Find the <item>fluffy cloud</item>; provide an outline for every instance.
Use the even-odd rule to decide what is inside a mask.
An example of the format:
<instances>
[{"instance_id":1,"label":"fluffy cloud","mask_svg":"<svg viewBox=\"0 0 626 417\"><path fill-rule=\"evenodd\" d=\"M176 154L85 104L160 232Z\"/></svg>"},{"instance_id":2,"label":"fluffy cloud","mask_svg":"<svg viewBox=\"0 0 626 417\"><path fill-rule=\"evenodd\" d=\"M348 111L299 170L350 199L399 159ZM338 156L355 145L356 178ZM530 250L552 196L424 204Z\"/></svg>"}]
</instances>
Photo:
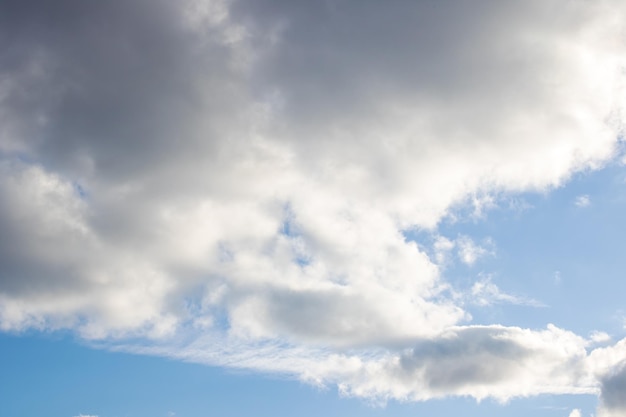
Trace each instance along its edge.
<instances>
[{"instance_id":1,"label":"fluffy cloud","mask_svg":"<svg viewBox=\"0 0 626 417\"><path fill-rule=\"evenodd\" d=\"M458 246L458 256L462 262L468 265L472 265L480 258L488 254L494 253L488 249L477 244L468 236L463 235L458 238L456 242ZM491 241L487 241L486 244L492 245Z\"/></svg>"},{"instance_id":2,"label":"fluffy cloud","mask_svg":"<svg viewBox=\"0 0 626 417\"><path fill-rule=\"evenodd\" d=\"M586 359L587 367L593 374L593 379L596 380L599 387L600 397L600 403L597 416L601 417L622 417L626 412L626 405L623 394L626 387L626 362L624 358L626 357L626 339L622 339L613 345L593 350Z\"/></svg>"},{"instance_id":3,"label":"fluffy cloud","mask_svg":"<svg viewBox=\"0 0 626 417\"><path fill-rule=\"evenodd\" d=\"M608 334L604 332L596 331L594 331L590 334L589 339L595 343L603 343L608 342L611 340L611 336Z\"/></svg>"},{"instance_id":4,"label":"fluffy cloud","mask_svg":"<svg viewBox=\"0 0 626 417\"><path fill-rule=\"evenodd\" d=\"M440 220L467 201L479 212L500 193L551 189L579 170L598 168L614 155L621 127L624 6L620 2L532 1L517 4L452 2L435 7L426 2L304 2L189 0L180 2L114 1L91 4L70 0L46 4L8 0L0 5L0 266L0 329L71 328L86 338L123 343L124 337L144 336L147 344L126 348L226 365L285 372L313 381L338 384L349 395L417 400L454 394L504 399L547 392L592 392L602 383L605 406L615 408L610 392L615 383L588 369L584 339L554 327L539 331L494 326L463 327L471 318L446 292L450 288L434 259L404 233L416 229L435 229ZM472 240L457 242L467 264L482 253ZM496 287L484 286L479 293L502 298Z\"/></svg>"},{"instance_id":5,"label":"fluffy cloud","mask_svg":"<svg viewBox=\"0 0 626 417\"><path fill-rule=\"evenodd\" d=\"M600 415L609 417L616 416L618 417L626 414L626 400L623 393L626 392L626 362L623 362L620 367L610 373L601 380L602 395L601 397L602 403Z\"/></svg>"},{"instance_id":6,"label":"fluffy cloud","mask_svg":"<svg viewBox=\"0 0 626 417\"><path fill-rule=\"evenodd\" d=\"M443 236L435 236L433 245L434 259L439 266L446 266L450 261L450 252L456 248L456 254L459 260L466 265L471 266L479 259L487 255L494 255L493 242L491 239L485 239L482 245L478 244L470 237L466 235L460 235L455 239L451 240Z\"/></svg>"}]
</instances>

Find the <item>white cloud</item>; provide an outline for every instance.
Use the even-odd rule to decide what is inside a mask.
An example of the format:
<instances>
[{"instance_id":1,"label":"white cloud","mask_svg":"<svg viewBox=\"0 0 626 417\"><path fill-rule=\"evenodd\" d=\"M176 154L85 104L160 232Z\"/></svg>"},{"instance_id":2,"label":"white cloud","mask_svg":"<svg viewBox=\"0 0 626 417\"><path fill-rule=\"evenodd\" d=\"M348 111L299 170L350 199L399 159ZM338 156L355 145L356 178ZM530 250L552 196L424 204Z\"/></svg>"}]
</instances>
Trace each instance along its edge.
<instances>
[{"instance_id":1,"label":"white cloud","mask_svg":"<svg viewBox=\"0 0 626 417\"><path fill-rule=\"evenodd\" d=\"M455 242L443 236L437 236L433 245L435 259L438 265L444 265L448 261L449 255L452 250L455 246Z\"/></svg>"},{"instance_id":2,"label":"white cloud","mask_svg":"<svg viewBox=\"0 0 626 417\"><path fill-rule=\"evenodd\" d=\"M570 412L569 417L581 417L582 415L580 410L578 409L574 409Z\"/></svg>"},{"instance_id":3,"label":"white cloud","mask_svg":"<svg viewBox=\"0 0 626 417\"><path fill-rule=\"evenodd\" d=\"M487 248L479 245L474 242L469 236L462 235L456 240L456 244L458 248L457 253L460 260L464 263L471 266L480 258L484 256L489 254L493 254L493 250ZM489 240L485 241L489 246L493 246L493 243Z\"/></svg>"},{"instance_id":4,"label":"white cloud","mask_svg":"<svg viewBox=\"0 0 626 417\"><path fill-rule=\"evenodd\" d=\"M472 238L466 235L460 235L455 239L450 239L444 236L439 235L435 235L432 249L434 260L439 267L444 267L453 260L451 255L455 253L457 259L464 264L470 266L474 265L479 259L489 255L493 256L495 254L493 241L489 238L483 239L481 244L476 243Z\"/></svg>"},{"instance_id":5,"label":"white cloud","mask_svg":"<svg viewBox=\"0 0 626 417\"><path fill-rule=\"evenodd\" d=\"M623 80L624 5L620 2L533 1L492 5L454 1L433 9L421 2L351 3L298 2L288 6L274 1L133 3L113 1L73 10L75 3L36 7L24 0L3 2L0 17L0 47L8 51L0 62L0 329L68 329L119 348L130 337L144 337L145 344L126 348L222 365L289 373L310 381L336 384L348 395L418 400L449 395L506 398L549 392L594 392L601 375L586 379L585 339L556 328L537 331L506 327L463 327L471 317L444 292L449 286L437 263L402 232L418 229L438 233L437 224L466 202L481 216L503 194L556 188L578 171L599 168L613 157L620 125L608 116L618 114L624 95L617 87ZM471 264L491 250L468 236L438 242L441 257L455 248L461 261ZM480 303L533 303L502 292L487 279L470 290ZM26 35L24 27L38 28Z\"/></svg>"},{"instance_id":6,"label":"white cloud","mask_svg":"<svg viewBox=\"0 0 626 417\"><path fill-rule=\"evenodd\" d=\"M581 208L590 206L591 205L591 201L589 196L587 195L579 195L581 196L577 196L574 203L577 207L581 207Z\"/></svg>"},{"instance_id":7,"label":"white cloud","mask_svg":"<svg viewBox=\"0 0 626 417\"><path fill-rule=\"evenodd\" d=\"M589 338L592 342L597 343L605 343L611 341L611 336L605 332L598 331L594 331L590 334Z\"/></svg>"},{"instance_id":8,"label":"white cloud","mask_svg":"<svg viewBox=\"0 0 626 417\"><path fill-rule=\"evenodd\" d=\"M80 414L77 416L75 417L99 417L95 415Z\"/></svg>"}]
</instances>

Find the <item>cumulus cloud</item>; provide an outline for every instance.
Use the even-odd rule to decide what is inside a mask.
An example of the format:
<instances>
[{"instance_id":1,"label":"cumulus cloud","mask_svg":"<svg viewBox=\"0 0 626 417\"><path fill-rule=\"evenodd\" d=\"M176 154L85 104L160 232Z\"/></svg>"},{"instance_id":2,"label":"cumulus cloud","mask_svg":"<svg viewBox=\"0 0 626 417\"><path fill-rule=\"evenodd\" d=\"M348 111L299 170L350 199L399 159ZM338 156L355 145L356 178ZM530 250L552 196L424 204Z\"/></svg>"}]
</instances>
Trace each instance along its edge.
<instances>
[{"instance_id":1,"label":"cumulus cloud","mask_svg":"<svg viewBox=\"0 0 626 417\"><path fill-rule=\"evenodd\" d=\"M69 328L86 338L126 348L219 364L290 373L309 381L337 384L348 395L418 400L455 394L504 399L547 392L592 392L601 376L586 369L585 339L553 327L544 330L466 326L471 316L445 292L450 287L437 264L405 231L434 229L461 204L482 213L500 194L549 189L563 184L576 171L598 168L615 155L622 107L624 6L618 1L451 2L433 7L429 2L310 2L187 0L179 2L138 0L91 3L69 0L49 3L9 0L0 4L0 283L0 329L8 330ZM462 261L473 264L485 251L469 237L456 243ZM486 300L515 302L490 283L479 282L475 292ZM144 337L142 346L124 346L128 337ZM607 379L605 401L610 407L612 380ZM450 244L440 241L442 254Z\"/></svg>"},{"instance_id":2,"label":"cumulus cloud","mask_svg":"<svg viewBox=\"0 0 626 417\"><path fill-rule=\"evenodd\" d=\"M608 342L611 340L611 336L605 332L598 331L594 331L590 334L589 338L592 342L597 343L603 343Z\"/></svg>"},{"instance_id":3,"label":"cumulus cloud","mask_svg":"<svg viewBox=\"0 0 626 417\"><path fill-rule=\"evenodd\" d=\"M379 395L417 400L454 395L472 396L478 399L493 397L505 401L512 397L543 393L582 392L589 389L579 379L585 374L578 370L566 369L568 365L577 368L585 354L581 342L576 336L552 327L540 333L516 328L492 327L469 327L450 330L436 338L420 342L414 347L397 356L384 361L384 382L374 381L364 377L354 382L354 386L346 387L349 393L362 396ZM556 342L559 347L555 349L549 345Z\"/></svg>"},{"instance_id":4,"label":"cumulus cloud","mask_svg":"<svg viewBox=\"0 0 626 417\"><path fill-rule=\"evenodd\" d=\"M575 409L570 412L569 417L582 417L581 411L579 409Z\"/></svg>"},{"instance_id":5,"label":"cumulus cloud","mask_svg":"<svg viewBox=\"0 0 626 417\"><path fill-rule=\"evenodd\" d=\"M626 391L626 361L621 361L623 362L601 378L601 404L598 412L599 417L620 417L626 415L626 397L624 394Z\"/></svg>"}]
</instances>

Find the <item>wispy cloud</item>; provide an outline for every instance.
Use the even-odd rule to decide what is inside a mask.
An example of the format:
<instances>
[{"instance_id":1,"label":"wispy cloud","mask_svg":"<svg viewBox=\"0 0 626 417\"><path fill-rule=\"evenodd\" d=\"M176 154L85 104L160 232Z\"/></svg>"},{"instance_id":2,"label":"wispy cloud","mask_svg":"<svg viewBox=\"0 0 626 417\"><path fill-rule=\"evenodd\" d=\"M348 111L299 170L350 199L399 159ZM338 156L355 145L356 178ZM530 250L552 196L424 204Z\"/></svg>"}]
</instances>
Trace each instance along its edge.
<instances>
[{"instance_id":1,"label":"wispy cloud","mask_svg":"<svg viewBox=\"0 0 626 417\"><path fill-rule=\"evenodd\" d=\"M546 307L543 303L529 298L508 294L500 290L498 286L494 283L490 275L483 275L482 279L474 283L466 297L470 303L482 306L486 306L503 303L506 304L523 305L535 307Z\"/></svg>"},{"instance_id":2,"label":"wispy cloud","mask_svg":"<svg viewBox=\"0 0 626 417\"><path fill-rule=\"evenodd\" d=\"M591 200L589 196L589 195L584 194L586 195L581 195L577 196L574 202L575 206L582 208L587 207L591 205Z\"/></svg>"},{"instance_id":3,"label":"wispy cloud","mask_svg":"<svg viewBox=\"0 0 626 417\"><path fill-rule=\"evenodd\" d=\"M474 242L469 236L461 235L456 241L458 258L464 263L471 266L479 259L487 255L493 255L493 243L490 239L485 240L486 246L482 246Z\"/></svg>"},{"instance_id":4,"label":"wispy cloud","mask_svg":"<svg viewBox=\"0 0 626 417\"><path fill-rule=\"evenodd\" d=\"M441 266L445 266L450 262L459 261L468 266L472 266L479 260L487 256L494 256L495 252L494 248L496 244L489 238L482 239L479 244L469 236L465 235L460 235L455 238L449 238L440 235L436 235L432 247L434 261Z\"/></svg>"}]
</instances>

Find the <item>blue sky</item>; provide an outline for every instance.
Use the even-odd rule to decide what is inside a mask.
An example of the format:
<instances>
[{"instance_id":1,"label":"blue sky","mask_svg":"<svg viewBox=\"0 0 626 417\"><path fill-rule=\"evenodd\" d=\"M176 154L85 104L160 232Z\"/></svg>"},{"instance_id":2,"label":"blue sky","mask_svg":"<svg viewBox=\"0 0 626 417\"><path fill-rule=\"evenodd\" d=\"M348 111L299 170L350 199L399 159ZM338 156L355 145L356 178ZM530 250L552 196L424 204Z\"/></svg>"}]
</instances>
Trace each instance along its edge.
<instances>
[{"instance_id":1,"label":"blue sky","mask_svg":"<svg viewBox=\"0 0 626 417\"><path fill-rule=\"evenodd\" d=\"M621 1L431 2L216 0L86 2L67 0L46 4L9 0L0 4L0 292L0 415L78 417L325 415L400 416L429 415L617 417L626 416L626 318L623 245L626 180L624 142L626 9Z\"/></svg>"}]
</instances>

